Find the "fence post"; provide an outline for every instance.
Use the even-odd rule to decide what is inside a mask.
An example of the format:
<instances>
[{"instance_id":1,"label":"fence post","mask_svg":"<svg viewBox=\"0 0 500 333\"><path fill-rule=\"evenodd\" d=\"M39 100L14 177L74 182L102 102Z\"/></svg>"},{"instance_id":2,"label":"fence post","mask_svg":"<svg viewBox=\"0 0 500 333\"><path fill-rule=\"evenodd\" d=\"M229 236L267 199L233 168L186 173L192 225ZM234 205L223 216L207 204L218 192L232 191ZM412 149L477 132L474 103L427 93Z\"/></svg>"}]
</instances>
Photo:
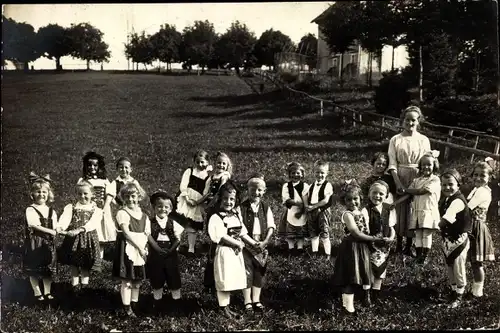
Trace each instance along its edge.
<instances>
[{"instance_id":1,"label":"fence post","mask_svg":"<svg viewBox=\"0 0 500 333\"><path fill-rule=\"evenodd\" d=\"M500 148L500 141L498 141L495 143L494 154L499 154Z\"/></svg>"},{"instance_id":2,"label":"fence post","mask_svg":"<svg viewBox=\"0 0 500 333\"><path fill-rule=\"evenodd\" d=\"M476 149L478 144L479 139L479 135L478 137L477 135L474 143L474 147L472 147ZM470 163L472 164L474 160L474 154L471 155Z\"/></svg>"},{"instance_id":3,"label":"fence post","mask_svg":"<svg viewBox=\"0 0 500 333\"><path fill-rule=\"evenodd\" d=\"M452 129L450 129L448 133L447 141L445 142L451 143L452 141L453 134L454 130ZM444 157L443 159L446 161L448 158L449 153L450 149L447 145L445 148Z\"/></svg>"},{"instance_id":4,"label":"fence post","mask_svg":"<svg viewBox=\"0 0 500 333\"><path fill-rule=\"evenodd\" d=\"M383 139L384 137L384 129L382 128L380 130L380 138ZM382 127L386 127L385 126L385 117L382 117L381 124Z\"/></svg>"},{"instance_id":5,"label":"fence post","mask_svg":"<svg viewBox=\"0 0 500 333\"><path fill-rule=\"evenodd\" d=\"M362 113L359 113L359 120L362 124Z\"/></svg>"},{"instance_id":6,"label":"fence post","mask_svg":"<svg viewBox=\"0 0 500 333\"><path fill-rule=\"evenodd\" d=\"M354 110L352 112L352 116L353 128L356 127L356 121L355 123L356 118L356 114Z\"/></svg>"},{"instance_id":7,"label":"fence post","mask_svg":"<svg viewBox=\"0 0 500 333\"><path fill-rule=\"evenodd\" d=\"M322 99L320 102L320 116L323 117L323 112L324 108L323 110L324 106L323 101Z\"/></svg>"}]
</instances>

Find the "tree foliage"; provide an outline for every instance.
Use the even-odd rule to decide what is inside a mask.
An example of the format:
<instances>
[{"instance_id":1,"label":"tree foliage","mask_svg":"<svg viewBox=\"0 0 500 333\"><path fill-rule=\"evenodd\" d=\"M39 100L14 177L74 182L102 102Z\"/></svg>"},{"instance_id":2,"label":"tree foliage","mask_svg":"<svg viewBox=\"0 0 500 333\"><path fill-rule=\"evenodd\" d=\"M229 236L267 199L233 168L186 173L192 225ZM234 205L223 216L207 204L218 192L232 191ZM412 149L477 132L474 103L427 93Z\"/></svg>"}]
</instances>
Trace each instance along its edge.
<instances>
[{"instance_id":1,"label":"tree foliage","mask_svg":"<svg viewBox=\"0 0 500 333\"><path fill-rule=\"evenodd\" d=\"M140 35L135 32L129 35L129 40L127 44L125 44L125 55L134 62L138 64L141 63L145 66L152 63L155 58L155 54L154 45L151 36L145 34L145 31L142 31Z\"/></svg>"},{"instance_id":2,"label":"tree foliage","mask_svg":"<svg viewBox=\"0 0 500 333\"><path fill-rule=\"evenodd\" d=\"M312 34L310 33L303 36L297 46L296 53L303 54L307 56L306 60L306 64L307 64L310 70L316 68L317 62L317 53L318 39Z\"/></svg>"},{"instance_id":3,"label":"tree foliage","mask_svg":"<svg viewBox=\"0 0 500 333\"><path fill-rule=\"evenodd\" d=\"M3 45L2 50L2 59L12 61L16 66L16 68L21 68L28 69L28 63L34 61L39 57L39 53L37 51L37 36L33 26L27 23L19 23L12 19L2 16L3 21L2 24L2 41Z\"/></svg>"},{"instance_id":4,"label":"tree foliage","mask_svg":"<svg viewBox=\"0 0 500 333\"><path fill-rule=\"evenodd\" d=\"M38 46L37 44L38 51L41 55L53 60L55 60L57 70L62 69L60 62L61 57L66 56L72 53L72 47L73 47L71 31L64 27L54 24L50 24L40 28L37 33Z\"/></svg>"},{"instance_id":5,"label":"tree foliage","mask_svg":"<svg viewBox=\"0 0 500 333\"><path fill-rule=\"evenodd\" d=\"M87 62L87 69L90 69L90 61L101 62L107 62L110 57L109 46L103 40L103 33L97 28L88 23L80 23L76 25L72 24L70 28L70 32L72 41L72 50L71 55L75 58L79 58Z\"/></svg>"},{"instance_id":6,"label":"tree foliage","mask_svg":"<svg viewBox=\"0 0 500 333\"><path fill-rule=\"evenodd\" d=\"M167 63L167 69L173 62L180 61L180 57L179 50L182 40L182 34L176 30L175 26L167 24L161 26L159 31L152 35L150 39L151 43L152 50L154 58L162 62Z\"/></svg>"},{"instance_id":7,"label":"tree foliage","mask_svg":"<svg viewBox=\"0 0 500 333\"><path fill-rule=\"evenodd\" d=\"M221 35L216 44L215 51L215 55L219 63L228 63L230 67L235 67L238 73L240 68L244 65L257 40L254 33L250 31L246 25L239 22L240 21L234 21L224 34Z\"/></svg>"},{"instance_id":8,"label":"tree foliage","mask_svg":"<svg viewBox=\"0 0 500 333\"><path fill-rule=\"evenodd\" d=\"M202 68L202 72L209 63L214 54L216 41L218 37L215 31L213 24L206 20L204 21L195 21L193 25L185 28L182 35L181 57L184 62L190 65L198 64Z\"/></svg>"},{"instance_id":9,"label":"tree foliage","mask_svg":"<svg viewBox=\"0 0 500 333\"><path fill-rule=\"evenodd\" d=\"M254 54L257 60L256 63L260 66L264 65L269 66L275 66L275 54L280 52L291 51L294 47L293 43L289 36L286 35L281 32L282 31L271 29L264 31L256 43L254 49Z\"/></svg>"}]
</instances>

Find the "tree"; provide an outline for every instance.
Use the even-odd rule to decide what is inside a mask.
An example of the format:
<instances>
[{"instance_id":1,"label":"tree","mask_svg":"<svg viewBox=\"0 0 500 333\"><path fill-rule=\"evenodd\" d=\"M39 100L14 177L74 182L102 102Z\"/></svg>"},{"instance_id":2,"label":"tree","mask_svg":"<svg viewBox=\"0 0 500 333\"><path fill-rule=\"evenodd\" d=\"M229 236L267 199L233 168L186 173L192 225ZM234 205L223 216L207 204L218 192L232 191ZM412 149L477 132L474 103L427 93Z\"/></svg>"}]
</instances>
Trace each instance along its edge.
<instances>
[{"instance_id":1,"label":"tree","mask_svg":"<svg viewBox=\"0 0 500 333\"><path fill-rule=\"evenodd\" d=\"M254 55L257 60L257 65L260 66L264 65L269 66L273 66L273 69L275 69L275 55L280 52L283 52L294 47L293 43L289 36L286 35L281 32L282 31L270 29L263 32L255 45L254 50Z\"/></svg>"},{"instance_id":2,"label":"tree","mask_svg":"<svg viewBox=\"0 0 500 333\"><path fill-rule=\"evenodd\" d=\"M141 31L143 32L139 35L135 32L129 35L129 42L125 46L125 53L127 57L136 63L136 70L138 70L138 64L143 63L145 68L147 69L146 65L151 64L155 58L155 52L151 36L145 34L145 31Z\"/></svg>"},{"instance_id":3,"label":"tree","mask_svg":"<svg viewBox=\"0 0 500 333\"><path fill-rule=\"evenodd\" d=\"M303 36L298 44L296 52L300 54L304 54L306 57L306 63L309 69L315 69L317 64L317 51L318 39L312 34L310 33Z\"/></svg>"},{"instance_id":4,"label":"tree","mask_svg":"<svg viewBox=\"0 0 500 333\"><path fill-rule=\"evenodd\" d=\"M186 27L183 31L181 52L182 60L190 67L194 64L198 64L202 69L202 73L204 73L206 67L209 63L214 54L215 46L218 37L215 32L213 24L206 20L204 21L195 21L193 26Z\"/></svg>"},{"instance_id":5,"label":"tree","mask_svg":"<svg viewBox=\"0 0 500 333\"><path fill-rule=\"evenodd\" d=\"M72 24L70 30L72 42L72 50L71 55L75 58L79 58L86 61L87 65L87 70L89 70L91 61L101 62L109 59L110 55L107 44L102 40L103 34L100 30L87 23L81 23L77 25Z\"/></svg>"},{"instance_id":6,"label":"tree","mask_svg":"<svg viewBox=\"0 0 500 333\"><path fill-rule=\"evenodd\" d=\"M55 60L56 66L56 70L61 70L62 68L60 61L61 57L71 54L72 50L72 40L69 30L56 24L50 24L40 28L37 33L38 45L38 52L42 55L50 59Z\"/></svg>"},{"instance_id":7,"label":"tree","mask_svg":"<svg viewBox=\"0 0 500 333\"><path fill-rule=\"evenodd\" d=\"M361 12L360 8L361 4L358 2L345 1L347 2L337 2L328 9L319 26L327 44L332 53L340 53L339 70L340 85L343 86L343 78L342 74L344 53L348 51L360 34L360 19Z\"/></svg>"},{"instance_id":8,"label":"tree","mask_svg":"<svg viewBox=\"0 0 500 333\"><path fill-rule=\"evenodd\" d=\"M179 49L181 45L182 39L181 33L177 31L175 27L167 24L161 26L160 30L151 37L151 41L153 50L154 57L161 62L167 63L167 70L171 70L171 63L179 60ZM158 69L160 71L160 65Z\"/></svg>"},{"instance_id":9,"label":"tree","mask_svg":"<svg viewBox=\"0 0 500 333\"><path fill-rule=\"evenodd\" d=\"M3 59L12 61L18 70L24 67L24 71L29 69L29 62L36 60L39 56L36 45L36 34L33 27L29 24L25 23L19 23L12 19L2 16L3 22L2 21L3 46L2 51Z\"/></svg>"},{"instance_id":10,"label":"tree","mask_svg":"<svg viewBox=\"0 0 500 333\"><path fill-rule=\"evenodd\" d=\"M239 68L243 66L245 62L249 57L249 54L252 50L256 42L256 38L253 32L251 32L245 24L242 24L238 21L234 21L227 30L218 40L215 47L215 52L218 63L229 63L230 67L235 67L237 73L239 74Z\"/></svg>"}]
</instances>

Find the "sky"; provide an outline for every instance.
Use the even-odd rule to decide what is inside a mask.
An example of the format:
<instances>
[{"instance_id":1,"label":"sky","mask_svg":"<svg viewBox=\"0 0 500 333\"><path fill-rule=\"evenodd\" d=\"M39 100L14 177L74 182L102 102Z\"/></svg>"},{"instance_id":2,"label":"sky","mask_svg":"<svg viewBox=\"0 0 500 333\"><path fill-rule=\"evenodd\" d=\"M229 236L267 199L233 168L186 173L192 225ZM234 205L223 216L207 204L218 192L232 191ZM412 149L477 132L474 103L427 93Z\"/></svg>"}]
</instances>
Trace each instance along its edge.
<instances>
[{"instance_id":1,"label":"sky","mask_svg":"<svg viewBox=\"0 0 500 333\"><path fill-rule=\"evenodd\" d=\"M317 36L317 24L309 23L329 6L329 2L261 2L257 3L222 3L118 4L51 4L21 5L3 5L3 15L19 22L25 22L31 24L36 30L50 23L68 27L73 23L77 24L87 22L100 29L104 34L104 40L109 46L111 53L110 63L104 65L104 69L127 69L127 61L124 54L124 44L127 38L127 33L132 31L132 26L137 33L143 30L148 34L152 34L159 30L160 25L167 23L175 26L178 31L182 31L184 27L192 25L195 20L208 20L213 23L216 33L223 33L236 19L245 24L259 37L266 30L270 29L279 30L289 36L297 44L306 33L312 33ZM61 61L64 69L85 68L85 62L71 57L64 57ZM55 69L55 61L42 57L32 63L36 69Z\"/></svg>"}]
</instances>

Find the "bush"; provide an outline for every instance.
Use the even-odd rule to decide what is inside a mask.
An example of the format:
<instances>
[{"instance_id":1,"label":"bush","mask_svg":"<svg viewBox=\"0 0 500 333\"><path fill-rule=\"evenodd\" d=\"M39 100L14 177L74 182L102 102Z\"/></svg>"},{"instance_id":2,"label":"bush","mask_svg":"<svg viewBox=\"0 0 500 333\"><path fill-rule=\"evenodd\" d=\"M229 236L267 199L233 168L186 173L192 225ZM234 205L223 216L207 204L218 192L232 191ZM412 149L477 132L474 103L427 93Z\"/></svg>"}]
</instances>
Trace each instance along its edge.
<instances>
[{"instance_id":1,"label":"bush","mask_svg":"<svg viewBox=\"0 0 500 333\"><path fill-rule=\"evenodd\" d=\"M298 79L298 74L296 74L285 72L280 75L281 80L287 84L291 84L297 81Z\"/></svg>"},{"instance_id":2,"label":"bush","mask_svg":"<svg viewBox=\"0 0 500 333\"><path fill-rule=\"evenodd\" d=\"M294 89L302 91L307 92L313 93L319 90L320 86L320 79L315 78L314 75L310 74L306 74L305 73L303 79L296 83L294 87Z\"/></svg>"},{"instance_id":3,"label":"bush","mask_svg":"<svg viewBox=\"0 0 500 333\"><path fill-rule=\"evenodd\" d=\"M460 96L457 98L436 99L432 104L430 104L426 113L430 122L444 125L462 127L478 131L489 133L493 135L498 135L500 120L500 116L494 95L486 95L481 97L465 96Z\"/></svg>"},{"instance_id":4,"label":"bush","mask_svg":"<svg viewBox=\"0 0 500 333\"><path fill-rule=\"evenodd\" d=\"M411 99L411 96L409 91L410 85L407 79L402 75L395 72L383 73L383 78L380 80L379 85L375 90L375 94L374 99L375 107L378 113L399 118L401 110L408 106Z\"/></svg>"}]
</instances>

